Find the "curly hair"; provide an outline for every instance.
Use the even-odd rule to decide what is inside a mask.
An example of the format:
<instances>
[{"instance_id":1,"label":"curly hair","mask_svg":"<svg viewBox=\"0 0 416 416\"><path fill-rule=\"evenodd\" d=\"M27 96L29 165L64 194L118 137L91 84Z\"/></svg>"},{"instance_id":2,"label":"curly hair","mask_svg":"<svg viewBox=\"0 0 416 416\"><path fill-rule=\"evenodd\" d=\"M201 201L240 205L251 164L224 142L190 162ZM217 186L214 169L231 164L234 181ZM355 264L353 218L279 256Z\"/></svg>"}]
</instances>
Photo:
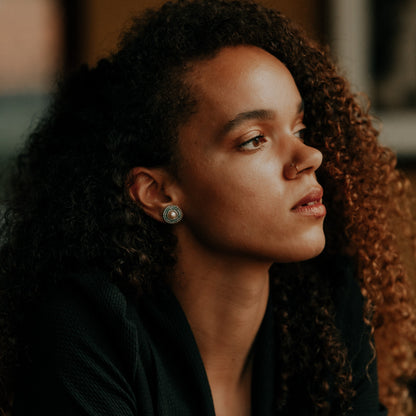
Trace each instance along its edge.
<instances>
[{"instance_id":1,"label":"curly hair","mask_svg":"<svg viewBox=\"0 0 416 416\"><path fill-rule=\"evenodd\" d=\"M28 353L24 335L25 316L31 304L39 299L47 288L69 271L100 267L106 269L122 290L140 296L171 277L175 263L176 241L168 226L149 218L128 196L129 172L136 166L175 168L178 130L195 109L195 98L186 83L186 76L194 63L212 57L226 46L253 45L266 50L285 64L293 76L305 103L306 143L320 150L325 158L317 175L325 190L328 215L325 225L327 245L323 254L316 259L299 264L274 265L270 272L281 346L279 352L281 370L276 397L276 411L283 409L288 401L291 383L296 374L302 373L315 414L344 414L348 409L354 394L346 348L336 327L330 279L325 272L328 259L336 253L351 257L366 302L364 317L370 328L369 342L376 338L381 400L395 416L408 414L411 404L408 383L415 375L416 322L409 274L403 254L413 262L414 235L409 183L396 168L396 157L377 142L378 133L368 111L351 91L345 79L340 76L326 51L307 38L303 31L278 12L247 1L201 0L165 3L158 11L149 10L134 20L122 38L118 50L91 69L84 66L61 83L47 113L30 136L16 163L16 170L10 183L4 218L1 227L0 270L0 323L0 366L1 406L6 409L18 368L23 366ZM332 382L334 399L330 410L327 397ZM280 279L282 268L287 279ZM300 335L305 342L295 342Z\"/></svg>"}]
</instances>

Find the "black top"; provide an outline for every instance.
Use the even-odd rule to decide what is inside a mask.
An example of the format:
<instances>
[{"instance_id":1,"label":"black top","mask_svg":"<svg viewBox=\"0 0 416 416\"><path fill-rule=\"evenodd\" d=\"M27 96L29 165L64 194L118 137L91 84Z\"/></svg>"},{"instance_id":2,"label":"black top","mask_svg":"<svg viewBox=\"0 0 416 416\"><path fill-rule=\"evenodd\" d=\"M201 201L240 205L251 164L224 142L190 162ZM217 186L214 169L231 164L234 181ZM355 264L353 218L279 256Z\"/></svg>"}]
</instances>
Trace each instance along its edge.
<instances>
[{"instance_id":1,"label":"black top","mask_svg":"<svg viewBox=\"0 0 416 416\"><path fill-rule=\"evenodd\" d=\"M147 296L137 300L129 299L100 272L86 275L71 276L59 286L37 312L31 341L33 361L32 367L25 370L21 386L15 398L15 416L50 416L85 416L211 416L215 415L209 384L198 348L183 310L172 292L167 291L154 297ZM351 278L347 284L339 287L335 298L337 306L337 323L348 347L353 370L354 385L357 391L351 415L384 416L388 413L378 402L376 363L369 365L369 379L365 370L371 356L367 332L362 319L362 299L358 286ZM278 352L278 344L275 338L273 313L269 305L255 342L252 390L252 414L264 416L276 414L273 410L275 356ZM288 411L289 415L309 415L308 410L302 408L302 401L300 397Z\"/></svg>"}]
</instances>

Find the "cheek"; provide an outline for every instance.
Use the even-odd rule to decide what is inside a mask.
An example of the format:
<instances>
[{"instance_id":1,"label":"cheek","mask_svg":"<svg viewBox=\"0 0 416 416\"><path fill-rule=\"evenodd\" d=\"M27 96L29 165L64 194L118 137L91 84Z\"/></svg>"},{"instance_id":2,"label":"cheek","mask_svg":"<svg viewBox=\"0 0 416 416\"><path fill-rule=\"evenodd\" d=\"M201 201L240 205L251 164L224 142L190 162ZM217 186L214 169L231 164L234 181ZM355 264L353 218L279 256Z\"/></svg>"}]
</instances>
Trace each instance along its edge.
<instances>
[{"instance_id":1,"label":"cheek","mask_svg":"<svg viewBox=\"0 0 416 416\"><path fill-rule=\"evenodd\" d=\"M184 198L184 210L189 221L196 222L204 222L221 221L244 210L243 205L238 202L241 200L241 193L247 193L247 189L241 189L240 186L233 186L227 178L217 172L214 174L200 175L196 175L188 180L184 189L185 193Z\"/></svg>"},{"instance_id":2,"label":"cheek","mask_svg":"<svg viewBox=\"0 0 416 416\"><path fill-rule=\"evenodd\" d=\"M212 165L201 165L200 169L189 169L187 174L182 183L182 189L184 197L184 209L191 214L195 209L208 215L214 214L220 211L222 216L241 214L249 214L254 206L259 207L270 204L271 200L279 194L279 183L276 169L268 169L243 165L235 166L227 163Z\"/></svg>"},{"instance_id":3,"label":"cheek","mask_svg":"<svg viewBox=\"0 0 416 416\"><path fill-rule=\"evenodd\" d=\"M248 240L258 233L264 233L271 226L275 225L277 221L285 220L279 216L284 200L282 193L282 185L276 177L277 173L274 168L271 173L267 174L263 171L253 170L246 166L241 169L230 165L227 169L214 169L206 167L197 172L195 171L184 180L183 186L184 198L183 207L186 223L193 233L211 240L219 238L225 241L242 240Z\"/></svg>"}]
</instances>

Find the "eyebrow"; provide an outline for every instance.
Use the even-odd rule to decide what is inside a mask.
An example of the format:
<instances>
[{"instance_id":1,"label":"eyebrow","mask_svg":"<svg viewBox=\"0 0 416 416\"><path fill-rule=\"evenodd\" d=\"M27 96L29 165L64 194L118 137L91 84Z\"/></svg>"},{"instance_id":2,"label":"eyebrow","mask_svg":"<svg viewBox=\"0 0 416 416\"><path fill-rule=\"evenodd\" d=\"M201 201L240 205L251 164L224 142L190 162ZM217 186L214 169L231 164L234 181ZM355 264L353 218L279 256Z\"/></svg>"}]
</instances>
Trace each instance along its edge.
<instances>
[{"instance_id":1,"label":"eyebrow","mask_svg":"<svg viewBox=\"0 0 416 416\"><path fill-rule=\"evenodd\" d=\"M226 123L223 128L223 134L225 134L236 128L243 123L247 121L254 120L271 120L275 118L276 114L273 110L260 109L258 110L254 110L240 113L236 115L236 117ZM304 102L302 99L298 106L297 114L303 113L304 109Z\"/></svg>"}]
</instances>

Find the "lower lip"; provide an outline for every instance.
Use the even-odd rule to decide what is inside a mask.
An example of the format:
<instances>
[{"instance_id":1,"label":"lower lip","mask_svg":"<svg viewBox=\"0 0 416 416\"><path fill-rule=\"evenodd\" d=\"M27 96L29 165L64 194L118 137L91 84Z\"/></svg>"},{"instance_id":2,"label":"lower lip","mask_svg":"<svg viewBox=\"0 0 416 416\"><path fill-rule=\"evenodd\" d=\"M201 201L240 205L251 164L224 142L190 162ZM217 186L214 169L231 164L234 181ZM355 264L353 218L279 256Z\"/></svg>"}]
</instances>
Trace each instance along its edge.
<instances>
[{"instance_id":1,"label":"lower lip","mask_svg":"<svg viewBox=\"0 0 416 416\"><path fill-rule=\"evenodd\" d=\"M302 215L311 217L320 218L324 217L326 214L326 210L325 206L321 203L315 203L317 204L309 205L305 205L299 206L295 208L292 210L294 213Z\"/></svg>"}]
</instances>

